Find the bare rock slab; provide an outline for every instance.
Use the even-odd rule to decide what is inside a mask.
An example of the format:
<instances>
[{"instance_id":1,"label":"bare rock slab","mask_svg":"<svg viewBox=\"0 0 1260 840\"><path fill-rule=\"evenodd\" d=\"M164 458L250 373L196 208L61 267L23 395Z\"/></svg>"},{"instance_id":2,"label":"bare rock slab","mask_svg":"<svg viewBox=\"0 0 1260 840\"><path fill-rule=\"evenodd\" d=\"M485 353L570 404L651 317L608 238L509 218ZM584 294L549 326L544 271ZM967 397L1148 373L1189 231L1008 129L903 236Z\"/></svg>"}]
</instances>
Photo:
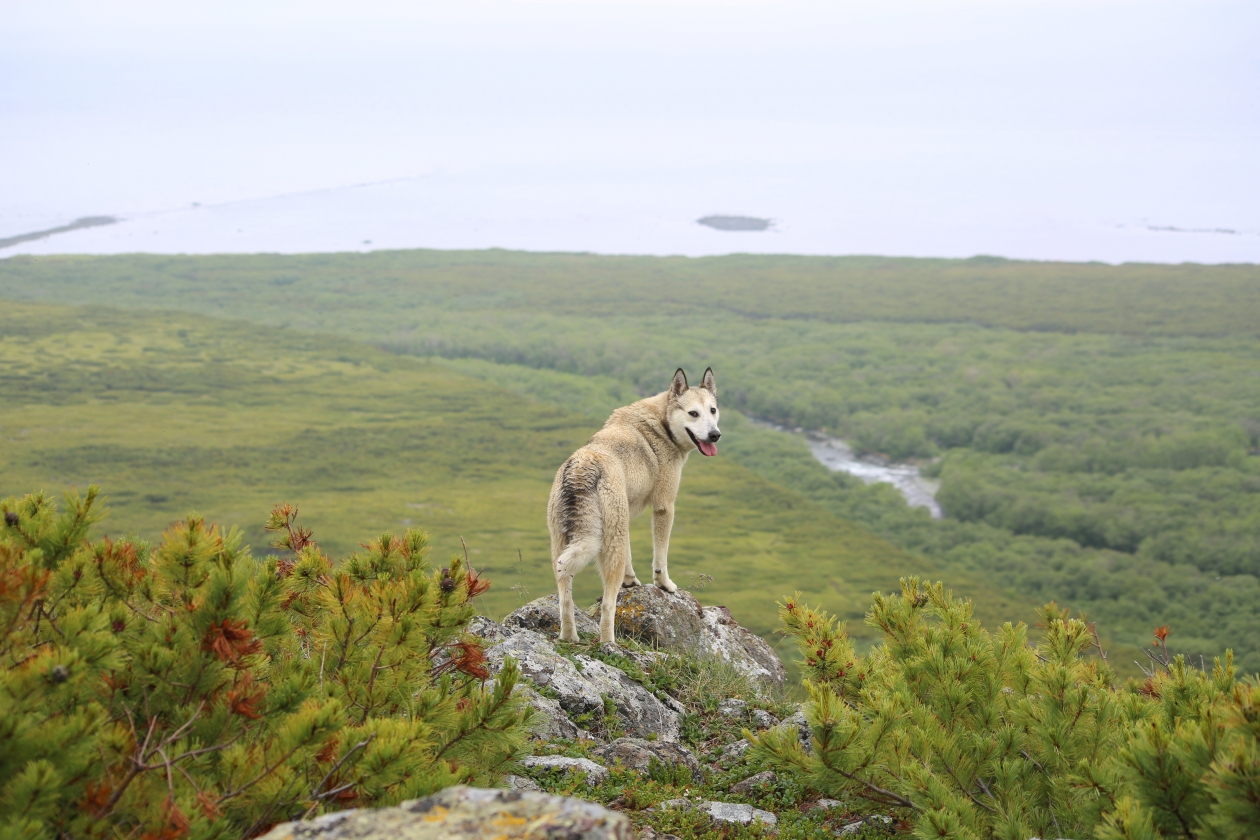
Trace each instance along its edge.
<instances>
[{"instance_id":1,"label":"bare rock slab","mask_svg":"<svg viewBox=\"0 0 1260 840\"><path fill-rule=\"evenodd\" d=\"M731 793L743 796L747 795L766 785L776 782L778 777L773 771L764 771L753 775L731 786L729 789Z\"/></svg>"},{"instance_id":2,"label":"bare rock slab","mask_svg":"<svg viewBox=\"0 0 1260 840\"><path fill-rule=\"evenodd\" d=\"M607 745L594 750L593 754L608 767L618 763L627 768L640 773L647 772L653 760L666 765L679 765L687 767L695 780L702 776L702 769L697 759L689 750L677 743L661 741L649 741L644 739L627 737L618 739Z\"/></svg>"},{"instance_id":3,"label":"bare rock slab","mask_svg":"<svg viewBox=\"0 0 1260 840\"><path fill-rule=\"evenodd\" d=\"M548 690L568 716L604 712L604 696L611 700L622 727L633 735L645 738L654 734L660 741L679 741L679 714L669 708L645 688L618 669L590 657L578 655L571 660L559 654L546 638L534 631L521 630L485 652L491 670L497 672L508 655L516 658L522 674L535 684Z\"/></svg>"},{"instance_id":4,"label":"bare rock slab","mask_svg":"<svg viewBox=\"0 0 1260 840\"><path fill-rule=\"evenodd\" d=\"M787 673L770 645L758 636L735 622L727 608L722 606L703 607L691 593L682 589L670 594L651 584L619 590L615 618L617 633L658 648L680 650L722 658L751 676L781 686ZM593 622L603 606L600 598L592 608L588 617Z\"/></svg>"},{"instance_id":5,"label":"bare rock slab","mask_svg":"<svg viewBox=\"0 0 1260 840\"><path fill-rule=\"evenodd\" d=\"M777 816L773 813L744 804L709 801L699 801L684 799L674 799L661 802L657 807L663 810L677 809L682 810L699 810L705 812L715 824L749 825L756 822L773 831L777 828Z\"/></svg>"},{"instance_id":6,"label":"bare rock slab","mask_svg":"<svg viewBox=\"0 0 1260 840\"><path fill-rule=\"evenodd\" d=\"M543 696L526 683L518 683L514 690L514 696L523 697L527 703L535 709L536 713L530 723L532 733L535 738L548 741L561 740L595 740L595 735L573 723L556 700Z\"/></svg>"},{"instance_id":7,"label":"bare rock slab","mask_svg":"<svg viewBox=\"0 0 1260 840\"><path fill-rule=\"evenodd\" d=\"M557 637L560 629L560 619L558 595L552 594L528 603L508 615L503 621L503 627L508 634L520 630L531 630L550 637ZM599 622L579 609L575 609L576 628L579 634L589 634L599 637Z\"/></svg>"},{"instance_id":8,"label":"bare rock slab","mask_svg":"<svg viewBox=\"0 0 1260 840\"><path fill-rule=\"evenodd\" d=\"M561 770L567 773L577 772L585 774L587 784L593 787L605 781L609 776L608 769L586 758L576 758L561 756L529 756L521 759L520 764L528 768L539 768L547 770Z\"/></svg>"},{"instance_id":9,"label":"bare rock slab","mask_svg":"<svg viewBox=\"0 0 1260 840\"><path fill-rule=\"evenodd\" d=\"M265 835L265 840L490 840L494 838L511 840L634 840L635 834L629 821L624 815L578 799L528 791L476 788L456 786L419 800L413 800L392 808L345 811L306 821L282 823Z\"/></svg>"}]
</instances>

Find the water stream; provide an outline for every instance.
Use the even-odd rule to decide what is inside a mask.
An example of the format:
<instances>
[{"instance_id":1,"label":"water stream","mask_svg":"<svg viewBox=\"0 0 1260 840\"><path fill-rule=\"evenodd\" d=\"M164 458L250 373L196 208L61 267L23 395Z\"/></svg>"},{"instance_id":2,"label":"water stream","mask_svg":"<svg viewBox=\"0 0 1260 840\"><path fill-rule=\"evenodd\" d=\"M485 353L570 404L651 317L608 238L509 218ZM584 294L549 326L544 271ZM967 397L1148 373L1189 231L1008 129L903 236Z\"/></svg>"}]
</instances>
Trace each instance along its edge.
<instances>
[{"instance_id":1,"label":"water stream","mask_svg":"<svg viewBox=\"0 0 1260 840\"><path fill-rule=\"evenodd\" d=\"M757 425L777 431L804 436L812 454L821 463L834 471L842 471L860 478L866 484L881 482L890 483L901 493L910 507L920 507L928 509L932 517L938 519L943 516L942 510L935 498L940 483L922 476L917 465L893 463L877 456L858 457L850 446L842 440L816 431L806 432L795 430L766 421L754 420Z\"/></svg>"}]
</instances>

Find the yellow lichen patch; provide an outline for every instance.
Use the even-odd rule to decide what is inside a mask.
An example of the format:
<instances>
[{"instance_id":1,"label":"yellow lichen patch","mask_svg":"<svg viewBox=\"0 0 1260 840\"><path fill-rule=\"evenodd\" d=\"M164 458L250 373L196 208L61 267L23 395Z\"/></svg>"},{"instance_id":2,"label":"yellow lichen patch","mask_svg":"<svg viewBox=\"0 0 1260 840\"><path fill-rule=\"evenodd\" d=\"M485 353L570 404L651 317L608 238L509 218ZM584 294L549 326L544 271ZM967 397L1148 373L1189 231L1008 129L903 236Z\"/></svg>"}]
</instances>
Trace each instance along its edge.
<instances>
[{"instance_id":1,"label":"yellow lichen patch","mask_svg":"<svg viewBox=\"0 0 1260 840\"><path fill-rule=\"evenodd\" d=\"M428 822L440 822L445 820L449 810L443 806L436 806L423 818Z\"/></svg>"}]
</instances>

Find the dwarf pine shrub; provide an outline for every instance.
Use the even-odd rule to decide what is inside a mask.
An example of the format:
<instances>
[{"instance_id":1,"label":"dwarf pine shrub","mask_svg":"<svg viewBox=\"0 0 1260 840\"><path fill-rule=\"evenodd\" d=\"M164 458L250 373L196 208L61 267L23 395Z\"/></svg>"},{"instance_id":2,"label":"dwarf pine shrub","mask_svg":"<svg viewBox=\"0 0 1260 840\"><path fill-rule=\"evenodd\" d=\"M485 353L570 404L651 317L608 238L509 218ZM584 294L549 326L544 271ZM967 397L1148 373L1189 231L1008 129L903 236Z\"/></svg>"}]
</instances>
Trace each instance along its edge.
<instances>
[{"instance_id":1,"label":"dwarf pine shrub","mask_svg":"<svg viewBox=\"0 0 1260 840\"><path fill-rule=\"evenodd\" d=\"M256 560L242 547L239 531L225 532L195 516L173 526L156 548L134 540L87 542L88 527L100 517L95 487L83 499L70 494L61 513L44 493L4 501L0 543L0 838L129 837L162 840L254 836L278 822L346 807L391 804L461 782L489 783L523 750L529 711L510 698L518 673L509 661L491 685L480 647L463 630L474 611L470 602L489 585L456 557L446 568L431 569L424 532L382 536L336 565L295 521L296 509L277 507L268 524L284 554Z\"/></svg>"},{"instance_id":2,"label":"dwarf pine shrub","mask_svg":"<svg viewBox=\"0 0 1260 840\"><path fill-rule=\"evenodd\" d=\"M1236 683L1230 655L1207 673L1163 652L1149 680L1120 687L1104 656L1085 656L1091 648L1101 648L1092 627L1050 605L1043 609L1043 635L1036 647L1028 644L1025 626L1007 624L992 635L975 621L970 602L952 598L941 584L925 585L909 577L898 596L876 595L866 622L880 629L884 642L860 656L832 617L789 598L780 608L783 628L796 639L802 655L812 748L807 750L791 726L749 737L754 755L781 770L798 773L811 787L830 796L861 799L910 819L917 837L1019 840L1040 837L1152 840L1159 838L1239 838L1260 836L1260 693L1254 683Z\"/></svg>"}]
</instances>

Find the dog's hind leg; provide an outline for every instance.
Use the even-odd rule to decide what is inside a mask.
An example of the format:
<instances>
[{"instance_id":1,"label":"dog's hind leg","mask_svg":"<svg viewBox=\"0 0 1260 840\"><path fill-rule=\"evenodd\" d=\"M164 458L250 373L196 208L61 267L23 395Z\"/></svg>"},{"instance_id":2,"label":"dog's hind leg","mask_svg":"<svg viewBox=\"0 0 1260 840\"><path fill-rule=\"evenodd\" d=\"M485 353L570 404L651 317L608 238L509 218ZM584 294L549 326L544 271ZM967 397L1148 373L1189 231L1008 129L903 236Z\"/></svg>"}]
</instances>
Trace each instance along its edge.
<instances>
[{"instance_id":1,"label":"dog's hind leg","mask_svg":"<svg viewBox=\"0 0 1260 840\"><path fill-rule=\"evenodd\" d=\"M629 541L627 539L626 550L625 569L622 584L623 587L630 587L642 585L634 571L632 563L632 554Z\"/></svg>"},{"instance_id":2,"label":"dog's hind leg","mask_svg":"<svg viewBox=\"0 0 1260 840\"><path fill-rule=\"evenodd\" d=\"M572 584L575 574L588 564L600 551L600 539L598 535L577 540L564 549L552 564L557 584L560 619L560 630L559 637L561 641L575 642L579 641L576 630L572 592Z\"/></svg>"},{"instance_id":3,"label":"dog's hind leg","mask_svg":"<svg viewBox=\"0 0 1260 840\"><path fill-rule=\"evenodd\" d=\"M599 567L603 583L603 597L601 606L600 643L615 643L615 615L618 594L627 573L630 547L629 534L629 507L625 496L600 485L600 496L603 537L599 562Z\"/></svg>"}]
</instances>

